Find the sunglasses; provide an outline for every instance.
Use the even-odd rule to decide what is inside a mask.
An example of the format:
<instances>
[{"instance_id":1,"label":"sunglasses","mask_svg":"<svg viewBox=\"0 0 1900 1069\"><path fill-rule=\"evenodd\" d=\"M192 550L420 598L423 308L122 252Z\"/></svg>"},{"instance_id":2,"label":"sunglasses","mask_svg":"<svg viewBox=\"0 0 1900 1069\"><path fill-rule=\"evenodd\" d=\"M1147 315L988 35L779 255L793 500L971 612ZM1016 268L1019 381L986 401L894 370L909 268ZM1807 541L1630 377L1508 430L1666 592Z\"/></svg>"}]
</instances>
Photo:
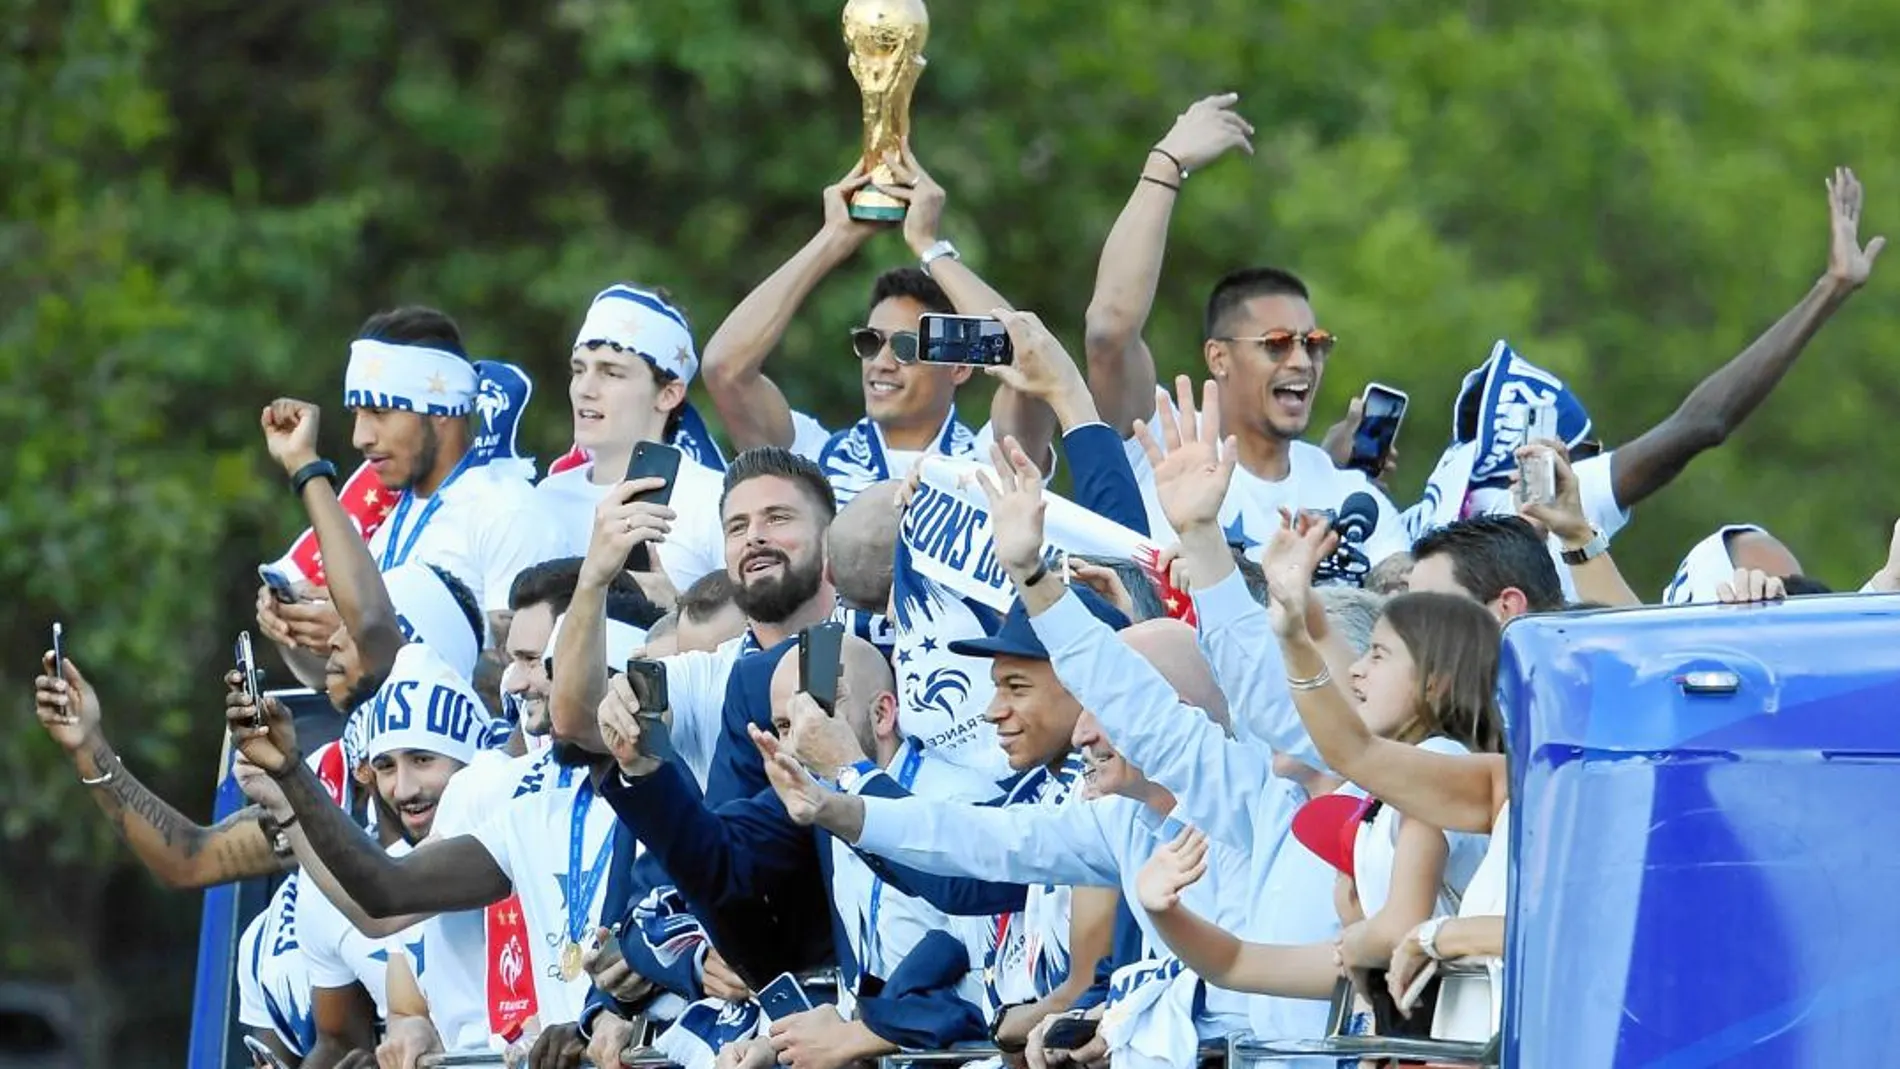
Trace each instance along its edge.
<instances>
[{"instance_id":1,"label":"sunglasses","mask_svg":"<svg viewBox=\"0 0 1900 1069\"><path fill-rule=\"evenodd\" d=\"M1315 361L1322 360L1331 352L1338 340L1336 335L1323 329L1317 329L1304 334L1287 330L1274 330L1260 336L1217 338L1213 340L1232 342L1249 342L1261 345L1271 360L1278 363L1290 356L1296 347L1303 347L1308 356Z\"/></svg>"},{"instance_id":2,"label":"sunglasses","mask_svg":"<svg viewBox=\"0 0 1900 1069\"><path fill-rule=\"evenodd\" d=\"M860 361L868 361L877 357L887 343L899 364L911 364L917 361L919 341L917 331L887 331L866 326L853 329L851 333L852 348Z\"/></svg>"}]
</instances>

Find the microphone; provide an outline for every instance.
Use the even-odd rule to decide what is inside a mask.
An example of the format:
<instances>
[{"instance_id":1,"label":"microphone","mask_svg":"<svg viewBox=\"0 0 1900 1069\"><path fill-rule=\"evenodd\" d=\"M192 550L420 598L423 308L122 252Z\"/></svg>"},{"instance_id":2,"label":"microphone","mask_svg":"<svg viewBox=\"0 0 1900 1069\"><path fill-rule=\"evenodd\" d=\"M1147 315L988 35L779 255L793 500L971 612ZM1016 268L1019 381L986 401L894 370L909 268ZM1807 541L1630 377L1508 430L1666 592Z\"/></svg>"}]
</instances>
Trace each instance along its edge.
<instances>
[{"instance_id":1,"label":"microphone","mask_svg":"<svg viewBox=\"0 0 1900 1069\"><path fill-rule=\"evenodd\" d=\"M1377 525L1379 513L1377 502L1369 493L1361 491L1347 495L1339 508L1332 527L1339 534L1342 545L1348 543L1362 544L1371 536Z\"/></svg>"}]
</instances>

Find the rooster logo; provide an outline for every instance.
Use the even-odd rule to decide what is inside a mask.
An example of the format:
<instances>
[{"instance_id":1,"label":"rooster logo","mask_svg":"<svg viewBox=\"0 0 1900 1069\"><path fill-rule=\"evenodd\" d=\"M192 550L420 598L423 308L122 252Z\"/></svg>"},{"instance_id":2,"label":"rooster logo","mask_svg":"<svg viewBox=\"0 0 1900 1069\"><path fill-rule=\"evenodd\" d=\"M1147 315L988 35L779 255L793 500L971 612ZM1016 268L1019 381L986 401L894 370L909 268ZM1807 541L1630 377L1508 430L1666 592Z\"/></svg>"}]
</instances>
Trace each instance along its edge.
<instances>
[{"instance_id":1,"label":"rooster logo","mask_svg":"<svg viewBox=\"0 0 1900 1069\"><path fill-rule=\"evenodd\" d=\"M498 966L501 980L505 987L512 991L517 989L517 983L526 970L525 950L519 935L511 935L500 952Z\"/></svg>"}]
</instances>

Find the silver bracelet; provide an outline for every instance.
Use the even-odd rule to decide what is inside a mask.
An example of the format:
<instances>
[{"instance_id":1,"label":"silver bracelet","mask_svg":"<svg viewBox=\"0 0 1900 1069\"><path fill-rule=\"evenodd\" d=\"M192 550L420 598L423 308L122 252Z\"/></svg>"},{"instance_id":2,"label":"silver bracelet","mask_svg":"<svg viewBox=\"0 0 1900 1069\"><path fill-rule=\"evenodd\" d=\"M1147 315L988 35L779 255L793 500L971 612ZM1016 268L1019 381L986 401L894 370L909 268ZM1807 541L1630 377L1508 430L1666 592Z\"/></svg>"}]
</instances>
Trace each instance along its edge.
<instances>
[{"instance_id":1,"label":"silver bracelet","mask_svg":"<svg viewBox=\"0 0 1900 1069\"><path fill-rule=\"evenodd\" d=\"M1287 683L1290 689L1298 691L1311 691L1325 687L1333 681L1329 669L1323 668L1318 674L1308 679L1299 679L1288 676Z\"/></svg>"},{"instance_id":2,"label":"silver bracelet","mask_svg":"<svg viewBox=\"0 0 1900 1069\"><path fill-rule=\"evenodd\" d=\"M100 786L109 783L115 779L120 764L115 755L114 762L114 767L107 769L102 776L90 778L82 777L79 781L82 785L90 787Z\"/></svg>"}]
</instances>

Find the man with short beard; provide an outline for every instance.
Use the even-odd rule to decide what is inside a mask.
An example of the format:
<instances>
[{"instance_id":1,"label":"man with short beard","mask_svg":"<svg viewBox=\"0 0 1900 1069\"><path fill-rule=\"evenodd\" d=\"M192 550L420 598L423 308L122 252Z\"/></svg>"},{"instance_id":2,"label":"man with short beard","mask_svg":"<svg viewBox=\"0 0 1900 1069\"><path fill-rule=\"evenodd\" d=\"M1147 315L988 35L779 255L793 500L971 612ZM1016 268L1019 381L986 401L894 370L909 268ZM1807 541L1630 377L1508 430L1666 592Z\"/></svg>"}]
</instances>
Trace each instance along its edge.
<instances>
[{"instance_id":1,"label":"man with short beard","mask_svg":"<svg viewBox=\"0 0 1900 1069\"><path fill-rule=\"evenodd\" d=\"M747 630L710 653L690 652L665 657L673 747L703 790L707 789L725 718L727 686L737 660L755 653L783 654L780 647L806 627L832 619L839 606L826 574L825 535L836 512L830 485L814 462L777 447L760 447L736 456L728 469L721 501L727 575L732 584L732 600L745 615ZM624 483L597 509L593 538L556 645L551 706L556 735L604 755L596 712L606 694L609 668L604 625L604 590L635 544L666 532L672 510L631 501L643 483Z\"/></svg>"}]
</instances>

